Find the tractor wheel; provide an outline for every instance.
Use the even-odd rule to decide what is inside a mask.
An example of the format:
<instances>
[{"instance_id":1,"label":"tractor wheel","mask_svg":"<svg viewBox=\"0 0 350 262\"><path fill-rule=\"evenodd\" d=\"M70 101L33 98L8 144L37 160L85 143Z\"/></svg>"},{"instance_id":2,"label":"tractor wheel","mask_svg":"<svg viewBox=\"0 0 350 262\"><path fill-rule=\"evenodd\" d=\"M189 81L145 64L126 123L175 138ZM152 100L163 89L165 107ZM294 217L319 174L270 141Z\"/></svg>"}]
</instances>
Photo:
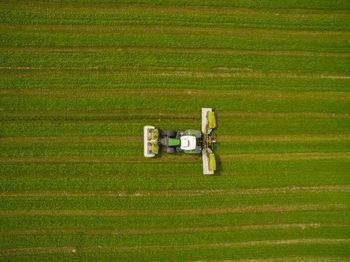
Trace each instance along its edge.
<instances>
[{"instance_id":1,"label":"tractor wheel","mask_svg":"<svg viewBox=\"0 0 350 262\"><path fill-rule=\"evenodd\" d=\"M166 153L175 153L176 152L176 148L174 147L167 147Z\"/></svg>"},{"instance_id":2,"label":"tractor wheel","mask_svg":"<svg viewBox=\"0 0 350 262\"><path fill-rule=\"evenodd\" d=\"M175 138L177 133L177 132L173 130L167 130L165 133L167 137Z\"/></svg>"}]
</instances>

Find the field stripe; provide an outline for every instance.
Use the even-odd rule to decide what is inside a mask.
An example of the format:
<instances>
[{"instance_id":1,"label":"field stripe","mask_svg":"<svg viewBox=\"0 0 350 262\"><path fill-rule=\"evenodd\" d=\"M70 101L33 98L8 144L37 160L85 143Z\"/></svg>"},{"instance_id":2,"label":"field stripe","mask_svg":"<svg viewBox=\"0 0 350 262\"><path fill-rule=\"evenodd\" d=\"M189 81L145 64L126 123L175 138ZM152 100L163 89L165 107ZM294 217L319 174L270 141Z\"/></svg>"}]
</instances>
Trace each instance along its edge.
<instances>
[{"instance_id":1,"label":"field stripe","mask_svg":"<svg viewBox=\"0 0 350 262\"><path fill-rule=\"evenodd\" d=\"M350 206L342 204L311 204L307 205L283 205L285 206L271 205L245 206L240 207L228 208L195 209L182 209L178 210L174 209L165 209L161 210L157 209L153 210L99 210L23 210L19 211L5 210L0 210L0 217L22 217L45 216L55 217L59 216L80 217L90 216L101 217L118 217L141 216L197 216L210 215L231 214L254 213L283 212L310 211L342 210L349 210Z\"/></svg>"},{"instance_id":2,"label":"field stripe","mask_svg":"<svg viewBox=\"0 0 350 262\"><path fill-rule=\"evenodd\" d=\"M185 227L167 227L137 228L115 229L100 229L92 228L94 229L71 228L49 229L37 229L5 230L0 231L0 236L10 236L33 235L51 235L74 234L80 234L82 233L90 235L135 235L158 234L166 234L189 233L218 232L226 232L243 231L258 230L281 229L309 229L332 228L349 228L350 224L321 223L299 223L297 224L255 224L249 225L227 226L217 226Z\"/></svg>"},{"instance_id":3,"label":"field stripe","mask_svg":"<svg viewBox=\"0 0 350 262\"><path fill-rule=\"evenodd\" d=\"M69 143L111 143L133 143L138 142L143 143L143 138L139 136L87 136L89 137L83 136L67 136L55 137L49 136L33 137L29 137L0 137L0 144L21 144L44 143L58 143L62 144Z\"/></svg>"},{"instance_id":4,"label":"field stripe","mask_svg":"<svg viewBox=\"0 0 350 262\"><path fill-rule=\"evenodd\" d=\"M68 112L56 111L1 111L0 114L1 117L25 118L42 117L52 118L56 117L67 118L71 117L84 118L98 117L102 118L111 117L124 117L124 119L118 119L118 121L122 120L137 121L139 122L142 117L148 121L150 121L151 117L155 119L161 119L159 118L169 119L173 122L177 120L194 119L200 119L200 115L199 112L179 112L175 111L171 112L165 111L154 111L146 110L141 112L138 110L112 110L114 111L88 112L66 111ZM216 113L220 119L230 119L235 118L252 119L274 119L283 118L281 119L290 118L311 118L334 119L350 119L350 114L346 113L336 113L314 112L255 112L233 111L220 111ZM133 116L139 119L132 119ZM104 119L96 119L100 121Z\"/></svg>"},{"instance_id":5,"label":"field stripe","mask_svg":"<svg viewBox=\"0 0 350 262\"><path fill-rule=\"evenodd\" d=\"M335 134L337 135L282 135L260 136L230 136L218 135L217 137L217 141L224 142L261 142L259 141L274 142L276 141L281 142L295 142L328 141L349 141L350 139L350 135L341 135ZM0 140L0 144L2 142L1 138Z\"/></svg>"},{"instance_id":6,"label":"field stripe","mask_svg":"<svg viewBox=\"0 0 350 262\"><path fill-rule=\"evenodd\" d=\"M202 89L188 89L184 90L180 89L170 89L172 90L165 89L153 88L148 90L132 89L123 88L123 89L92 90L66 89L61 90L43 89L30 89L0 89L0 95L5 96L34 96L57 97L84 97L95 98L117 96L133 96L137 95L144 96L159 96L163 97L166 95L174 97L184 97L188 98L189 95L194 98L201 97L230 97L249 98L260 99L279 100L288 99L329 100L345 100L350 102L350 92L344 91L346 92L326 91L323 92L319 91L293 91L245 90L235 90L231 91L225 90L215 90L215 92Z\"/></svg>"},{"instance_id":7,"label":"field stripe","mask_svg":"<svg viewBox=\"0 0 350 262\"><path fill-rule=\"evenodd\" d=\"M151 250L158 251L171 250L206 249L231 248L242 248L251 247L272 246L291 245L300 244L346 244L350 243L350 239L321 238L311 238L309 239L300 239L278 240L268 240L252 241L240 242L226 243L228 242L220 243L205 244L181 245L164 245L124 246L85 246L77 247L73 246L55 247L46 247L16 248L0 249L0 253L3 255L13 255L36 254L70 253L101 252L130 252Z\"/></svg>"},{"instance_id":8,"label":"field stripe","mask_svg":"<svg viewBox=\"0 0 350 262\"><path fill-rule=\"evenodd\" d=\"M250 161L254 160L259 161L279 161L302 160L311 160L334 159L350 159L350 152L336 152L326 153L321 152L317 153L285 153L277 154L279 153L259 154L244 154L228 155L224 155L220 156L220 160L225 161Z\"/></svg>"},{"instance_id":9,"label":"field stripe","mask_svg":"<svg viewBox=\"0 0 350 262\"><path fill-rule=\"evenodd\" d=\"M301 193L310 193L333 192L350 192L350 185L326 185L322 186L306 186L302 187L298 186L288 187L259 188L229 189L208 189L186 190L177 190L155 191L139 191L131 193L127 191L20 191L16 192L6 191L0 193L0 197L21 197L79 197L110 197L114 198L125 197L172 197L170 196L179 197L197 196L220 195L244 195L267 194Z\"/></svg>"},{"instance_id":10,"label":"field stripe","mask_svg":"<svg viewBox=\"0 0 350 262\"><path fill-rule=\"evenodd\" d=\"M136 68L134 67L128 67L124 66L104 68L94 67L43 67L21 66L0 66L0 72L16 71L23 72L33 71L32 73L44 72L49 73L55 72L84 73L84 74L101 72L105 73L108 72L116 74L120 74L135 75L144 74L158 76L196 77L200 78L217 77L239 77L243 76L250 77L272 77L296 79L308 79L312 80L321 79L341 79L346 80L350 79L350 75L342 75L326 72L308 72L281 70L282 71L272 70L262 70L245 67L229 68L215 68L208 70L197 68L163 67L155 67L142 66Z\"/></svg>"},{"instance_id":11,"label":"field stripe","mask_svg":"<svg viewBox=\"0 0 350 262\"><path fill-rule=\"evenodd\" d=\"M249 17L266 17L277 16L287 17L296 19L311 18L317 19L326 18L331 14L333 19L346 18L348 17L347 10L340 10L330 9L326 10L316 9L284 8L274 9L268 9L259 7L246 7L209 5L211 6L199 5L194 6L188 5L178 5L174 4L168 5L128 3L65 3L63 6L61 3L47 2L36 2L34 5L29 2L15 2L10 4L6 3L1 4L2 7L10 10L23 10L35 11L43 9L54 10L58 13L69 10L75 12L106 14L112 14L117 15L121 13L125 13L129 14L136 13L146 13L150 12L158 14L193 15L239 15Z\"/></svg>"},{"instance_id":12,"label":"field stripe","mask_svg":"<svg viewBox=\"0 0 350 262\"><path fill-rule=\"evenodd\" d=\"M148 164L166 162L171 162L182 163L200 161L200 157L196 155L195 156L181 155L171 156L167 155L160 158L146 159L142 156L128 157L92 156L49 156L27 157L0 157L0 163L3 164L28 163L137 163ZM224 155L220 155L220 161L253 161L251 160L260 161L279 161L302 160L310 160L343 159L345 160L350 159L350 152L332 152L328 153L320 152L316 153L312 152L310 153L279 153L257 154L246 154Z\"/></svg>"},{"instance_id":13,"label":"field stripe","mask_svg":"<svg viewBox=\"0 0 350 262\"><path fill-rule=\"evenodd\" d=\"M34 25L18 24L0 24L0 31L13 33L14 32L42 32L55 33L59 32L72 33L132 33L138 34L139 33L173 34L188 35L215 35L220 36L261 37L288 38L317 39L321 40L323 39L348 40L350 36L350 32L346 31L306 30L308 29L299 30L279 29L249 28L249 29L237 27L229 27L227 28L211 26L213 27L197 26L173 26L161 25L163 26L151 25L144 26L140 25L131 25L133 26L123 25L116 26L108 25L86 25L82 24L72 25L50 24L38 24Z\"/></svg>"},{"instance_id":14,"label":"field stripe","mask_svg":"<svg viewBox=\"0 0 350 262\"><path fill-rule=\"evenodd\" d=\"M142 137L138 136L43 136L33 137L27 136L25 137L0 137L0 144L28 144L43 143L47 144L84 143L130 143L143 143ZM260 136L232 136L218 135L216 138L217 141L224 142L303 142L326 141L350 141L350 135L341 135L335 134L333 135L282 135Z\"/></svg>"},{"instance_id":15,"label":"field stripe","mask_svg":"<svg viewBox=\"0 0 350 262\"><path fill-rule=\"evenodd\" d=\"M310 51L278 50L243 50L239 49L219 48L188 48L166 47L97 47L54 47L56 46L48 47L5 47L0 47L0 51L11 52L21 51L22 52L151 52L174 53L180 53L217 54L242 55L278 56L293 57L350 57L350 53L341 51L341 52Z\"/></svg>"}]
</instances>

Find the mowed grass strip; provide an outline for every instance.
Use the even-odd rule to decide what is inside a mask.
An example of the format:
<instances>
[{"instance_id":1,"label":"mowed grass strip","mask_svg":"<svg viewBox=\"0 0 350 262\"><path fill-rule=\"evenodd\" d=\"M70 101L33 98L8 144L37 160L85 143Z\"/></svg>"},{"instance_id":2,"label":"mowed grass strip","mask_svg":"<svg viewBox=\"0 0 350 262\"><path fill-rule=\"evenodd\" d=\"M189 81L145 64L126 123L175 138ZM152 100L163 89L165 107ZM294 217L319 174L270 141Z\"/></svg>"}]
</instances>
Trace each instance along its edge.
<instances>
[{"instance_id":1,"label":"mowed grass strip","mask_svg":"<svg viewBox=\"0 0 350 262\"><path fill-rule=\"evenodd\" d=\"M50 136L32 137L29 136L25 137L0 137L0 146L8 144L12 145L17 144L67 144L65 143L74 144L100 144L109 143L109 144L138 143L136 144L142 143L142 139L138 136L125 136L121 137L117 136ZM264 136L225 136L221 135L217 137L218 141L230 143L235 142L277 142L275 141L284 142L306 142L329 141L343 141L345 142L350 140L350 135L340 135L336 134L334 135L286 135Z\"/></svg>"},{"instance_id":2,"label":"mowed grass strip","mask_svg":"<svg viewBox=\"0 0 350 262\"><path fill-rule=\"evenodd\" d=\"M276 212L314 211L341 210L349 210L350 205L344 204L296 204L294 205L260 205L236 207L218 208L202 209L198 208L192 209L161 209L129 210L91 210L87 209L57 210L34 210L36 209L28 210L12 210L0 211L0 217L37 216L61 216L65 217L74 216L86 216L109 217L141 216L191 216L212 215L232 213L253 213Z\"/></svg>"},{"instance_id":3,"label":"mowed grass strip","mask_svg":"<svg viewBox=\"0 0 350 262\"><path fill-rule=\"evenodd\" d=\"M129 217L123 216L42 216L4 217L0 217L2 231L13 230L24 230L30 228L41 228L45 224L47 229L58 229L77 228L86 229L93 228L113 231L123 229L129 229L133 225L138 229L140 234L146 230L155 226L169 228L174 228L189 227L193 228L201 226L209 227L226 226L243 226L281 224L286 224L297 223L301 224L314 223L329 223L341 225L347 225L349 217L349 210L314 210L284 212L276 212L230 213L199 216L151 216L153 217L141 216Z\"/></svg>"},{"instance_id":4,"label":"mowed grass strip","mask_svg":"<svg viewBox=\"0 0 350 262\"><path fill-rule=\"evenodd\" d=\"M310 239L273 240L240 242L230 243L227 242L223 243L201 244L189 245L165 245L133 246L126 247L120 246L89 246L76 248L75 246L54 247L56 246L49 247L23 248L3 249L2 252L4 255L29 254L41 254L64 253L87 252L130 252L150 250L156 251L167 250L189 250L193 249L198 250L212 249L229 248L236 248L270 246L279 247L277 246L302 244L306 245L315 244L349 244L350 240L346 238L341 239L327 238L318 238L314 239L310 238Z\"/></svg>"},{"instance_id":5,"label":"mowed grass strip","mask_svg":"<svg viewBox=\"0 0 350 262\"><path fill-rule=\"evenodd\" d=\"M225 226L211 226L207 227L203 226L199 227L164 227L156 228L158 227L134 228L121 228L123 229L116 228L112 229L94 228L89 228L85 229L79 228L48 228L42 229L42 228L22 230L0 230L0 236L6 236L47 235L47 236L54 235L73 235L83 233L86 235L126 235L161 234L169 234L205 232L209 233L210 232L216 233L221 232L233 232L261 230L268 231L268 230L289 229L299 229L303 230L308 229L328 229L339 228L346 229L350 227L350 224L326 223L305 223L303 224L293 223L287 224L259 224L247 225Z\"/></svg>"},{"instance_id":6,"label":"mowed grass strip","mask_svg":"<svg viewBox=\"0 0 350 262\"><path fill-rule=\"evenodd\" d=\"M175 68L170 69L164 68L162 70L153 68L152 70L136 68L131 72L127 72L119 68L114 70L87 70L86 68L63 70L65 69L31 69L27 67L20 68L0 69L1 76L0 81L2 89L23 89L60 90L69 89L76 89L79 85L79 90L84 90L97 92L98 90L129 89L136 89L142 92L154 89L152 88L160 89L164 88L172 90L187 89L205 90L210 89L216 92L216 90L228 91L239 90L266 90L270 91L274 90L291 91L344 91L348 90L349 77L332 75L324 73L317 75L314 73L298 73L290 74L279 72L237 71L226 69L221 69L201 70L190 68L180 70ZM23 78L24 76L26 80L24 83Z\"/></svg>"},{"instance_id":7,"label":"mowed grass strip","mask_svg":"<svg viewBox=\"0 0 350 262\"><path fill-rule=\"evenodd\" d=\"M113 96L134 96L139 95L157 97L162 97L166 95L183 98L190 96L192 98L197 98L211 96L218 98L228 97L249 98L253 99L286 100L291 99L300 100L304 99L311 100L333 100L340 101L345 100L350 103L350 92L345 91L343 92L336 92L304 91L306 92L298 91L270 91L266 90L262 91L256 90L244 90L218 91L214 92L210 90L191 89L181 90L168 90L153 88L149 90L139 91L141 90L130 89L122 88L124 89L90 90L84 90L76 89L64 90L36 89L0 89L0 95L4 96L19 97L36 97L40 96L47 97L74 97L101 98ZM194 115L192 111L190 115Z\"/></svg>"},{"instance_id":8,"label":"mowed grass strip","mask_svg":"<svg viewBox=\"0 0 350 262\"><path fill-rule=\"evenodd\" d=\"M325 192L350 192L350 185L327 185L325 186L320 186L298 187L300 186L286 187L260 188L234 189L208 189L186 190L177 190L155 191L138 191L134 192L122 191L7 191L0 193L0 197L14 199L18 197L58 197L102 197L123 198L132 196L137 197L150 197L155 196L159 197L180 196L191 196L224 195L228 196L229 195L265 194L278 193L292 193L296 192L301 193L307 193L312 192L316 193Z\"/></svg>"},{"instance_id":9,"label":"mowed grass strip","mask_svg":"<svg viewBox=\"0 0 350 262\"><path fill-rule=\"evenodd\" d=\"M144 164L146 163L142 156L119 157L118 155L112 156L91 156L87 155L85 156L67 155L63 156L56 155L52 156L44 156L4 157L0 157L0 163L4 164L25 163L124 163L140 163ZM255 153L249 154L233 154L220 156L220 160L224 162L227 161L274 161L307 160L324 160L339 159L346 160L350 159L350 152L333 152L327 153L323 152L317 153L309 152L311 153L275 153L259 154ZM161 158L153 159L147 163L175 162L182 163L199 161L201 157L197 156L168 157L166 156Z\"/></svg>"},{"instance_id":10,"label":"mowed grass strip","mask_svg":"<svg viewBox=\"0 0 350 262\"><path fill-rule=\"evenodd\" d=\"M222 26L227 27L231 26L251 28L274 28L320 30L342 30L346 29L348 14L344 11L332 11L310 10L306 11L298 9L291 11L282 9L275 11L264 9L259 9L200 7L195 8L174 6L169 7L140 5L124 5L82 4L40 3L33 5L24 3L10 4L2 4L3 9L1 23L30 24L74 24L127 25L173 25L178 26L182 25L199 26ZM44 14L39 7L46 7L46 11ZM328 13L332 13L332 17L330 18ZM25 19L29 17L33 19Z\"/></svg>"},{"instance_id":11,"label":"mowed grass strip","mask_svg":"<svg viewBox=\"0 0 350 262\"><path fill-rule=\"evenodd\" d=\"M285 57L248 55L208 54L194 54L188 53L184 54L174 53L144 52L92 52L88 53L84 52L80 53L42 52L21 52L0 52L0 57L3 62L1 67L4 69L8 68L47 69L77 69L81 68L94 69L106 69L113 70L123 68L128 69L129 72L139 68L159 69L164 68L184 69L189 68L194 68L207 70L220 68L245 71L258 70L265 72L272 71L285 71L288 73L312 73L335 73L345 75L349 75L348 64L349 59L342 57L289 57L286 60Z\"/></svg>"}]
</instances>

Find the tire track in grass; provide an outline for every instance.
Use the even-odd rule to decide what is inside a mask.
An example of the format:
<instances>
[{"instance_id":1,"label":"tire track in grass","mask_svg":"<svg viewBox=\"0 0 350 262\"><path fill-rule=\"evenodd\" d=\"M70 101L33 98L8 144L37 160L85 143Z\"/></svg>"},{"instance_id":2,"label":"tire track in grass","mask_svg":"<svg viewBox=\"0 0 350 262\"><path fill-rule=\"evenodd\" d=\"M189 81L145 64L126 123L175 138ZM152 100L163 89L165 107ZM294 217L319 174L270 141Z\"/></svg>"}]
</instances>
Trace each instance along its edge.
<instances>
[{"instance_id":1,"label":"tire track in grass","mask_svg":"<svg viewBox=\"0 0 350 262\"><path fill-rule=\"evenodd\" d=\"M146 159L142 156L128 157L120 158L122 157L96 156L92 157L88 156L50 156L28 157L0 157L0 163L3 164L28 163L133 163L150 164L166 162L187 163L201 161L200 156L193 156L183 155L171 156L165 155L160 158ZM220 161L263 161L280 161L303 160L310 160L343 159L345 160L350 159L350 152L332 152L328 153L320 152L315 153L280 153L258 154L246 154L224 155L220 155Z\"/></svg>"},{"instance_id":2,"label":"tire track in grass","mask_svg":"<svg viewBox=\"0 0 350 262\"><path fill-rule=\"evenodd\" d=\"M322 238L310 238L308 239L300 239L278 240L267 240L239 242L227 242L221 243L176 245L155 245L133 246L82 246L78 247L74 246L52 247L30 247L0 249L0 253L3 255L14 255L37 254L50 254L75 253L98 252L124 252L147 251L166 251L187 250L196 249L201 250L208 249L231 248L247 248L267 246L280 246L302 244L346 244L350 243L350 239Z\"/></svg>"},{"instance_id":3,"label":"tire track in grass","mask_svg":"<svg viewBox=\"0 0 350 262\"><path fill-rule=\"evenodd\" d=\"M230 208L193 209L182 209L176 210L176 209L134 210L80 210L74 209L76 210L23 210L19 211L7 210L0 210L0 217L5 217L9 218L14 217L34 217L38 216L61 217L84 217L88 216L101 217L115 217L146 216L168 217L169 216L203 216L210 215L233 214L258 213L279 212L317 211L338 210L349 210L350 206L342 204L307 204L305 205L286 205L282 206L278 205L264 205L246 206Z\"/></svg>"},{"instance_id":4,"label":"tire track in grass","mask_svg":"<svg viewBox=\"0 0 350 262\"><path fill-rule=\"evenodd\" d=\"M349 228L350 224L320 223L298 223L296 224L290 223L288 224L256 224L248 225L226 226L211 226L189 227L162 227L140 228L112 229L87 229L77 228L41 229L4 230L0 231L0 236L10 236L33 235L51 235L74 234L80 234L82 233L90 235L136 235L159 234L172 234L185 233L224 232L247 231L261 230L278 229L303 229L301 230L310 229L333 228Z\"/></svg>"},{"instance_id":5,"label":"tire track in grass","mask_svg":"<svg viewBox=\"0 0 350 262\"><path fill-rule=\"evenodd\" d=\"M214 195L247 195L274 194L297 193L310 193L333 192L350 192L350 185L326 185L322 186L301 186L283 187L261 188L214 189L181 190L151 191L137 191L131 193L127 191L29 191L7 192L5 191L0 193L0 197L6 198L21 197L79 197L110 197L114 198L133 197L186 197Z\"/></svg>"}]
</instances>

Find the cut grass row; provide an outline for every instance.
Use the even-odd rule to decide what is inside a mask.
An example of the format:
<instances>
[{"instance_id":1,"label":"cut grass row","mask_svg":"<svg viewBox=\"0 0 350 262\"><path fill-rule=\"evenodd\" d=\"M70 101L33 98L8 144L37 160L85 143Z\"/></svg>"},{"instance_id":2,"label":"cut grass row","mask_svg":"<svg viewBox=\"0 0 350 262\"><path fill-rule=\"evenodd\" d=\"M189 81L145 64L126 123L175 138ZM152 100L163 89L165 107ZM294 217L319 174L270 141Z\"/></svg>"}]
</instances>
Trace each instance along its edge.
<instances>
[{"instance_id":1,"label":"cut grass row","mask_svg":"<svg viewBox=\"0 0 350 262\"><path fill-rule=\"evenodd\" d=\"M157 103L158 110L163 111L168 111L172 108L181 108L181 111L190 112L209 104L215 108L219 112L235 111L252 112L306 112L343 113L350 113L350 99L345 98L331 99L327 100L323 99L289 98L280 98L270 99L266 97L259 98L254 96L250 97L230 96L220 97L198 96L187 94L187 97L182 96L178 97L172 97L169 91L169 96L155 95ZM33 111L52 111L79 112L83 108L88 112L111 112L121 110L154 110L153 103L150 103L150 99L154 99L152 93L148 95L145 91L143 95L129 95L127 94L103 97L63 97L29 96L1 96L0 101L3 110L24 112Z\"/></svg>"},{"instance_id":2,"label":"cut grass row","mask_svg":"<svg viewBox=\"0 0 350 262\"><path fill-rule=\"evenodd\" d=\"M65 143L61 144L51 144L47 143L37 144L0 144L0 157L53 156L128 156L142 156L142 140L134 143L120 139L119 142L99 144L94 143L90 144L82 143L69 144ZM336 141L311 141L299 142L286 141L282 142L278 141L254 142L226 142L215 145L216 152L223 157L227 155L247 154L276 153L296 153L319 152L323 153L330 152L349 152L350 145L350 141L346 140Z\"/></svg>"},{"instance_id":3,"label":"cut grass row","mask_svg":"<svg viewBox=\"0 0 350 262\"><path fill-rule=\"evenodd\" d=\"M220 243L238 243L252 241L258 241L263 238L267 242L276 240L311 239L347 239L350 229L349 227L341 227L339 228L324 228L290 229L273 229L252 231L248 230L229 232L215 232L190 234L179 233L173 234L168 234L124 235L98 235L80 234L72 235L66 234L61 236L57 235L45 236L13 236L1 237L0 241L4 244L2 248L24 247L34 247L57 246L55 247L70 246L93 246L98 245L105 246L130 247L145 243L141 246L145 248L157 245L166 246L171 245L175 246L190 245L195 241L198 245Z\"/></svg>"},{"instance_id":4,"label":"cut grass row","mask_svg":"<svg viewBox=\"0 0 350 262\"><path fill-rule=\"evenodd\" d=\"M334 56L338 57L345 56L349 56L349 47L345 40L348 36L346 34L332 37L324 36L316 37L305 35L300 36L286 35L277 36L265 35L260 36L212 35L205 34L188 36L189 32L185 32L182 34L172 34L141 32L132 33L128 32L112 33L98 33L94 32L74 33L22 32L12 32L16 28L11 28L11 32L2 32L0 41L1 51L26 51L30 52L53 51L60 51L63 53L103 51L155 51L165 53L214 53L237 54L245 55L249 54L273 56L284 56L288 57L299 56Z\"/></svg>"},{"instance_id":5,"label":"cut grass row","mask_svg":"<svg viewBox=\"0 0 350 262\"><path fill-rule=\"evenodd\" d=\"M165 260L170 261L215 259L219 258L223 260L228 258L237 260L242 259L257 259L265 258L276 262L281 261L294 262L300 260L309 260L311 257L316 258L320 261L339 261L339 259L346 260L349 258L347 251L348 243L339 243L330 241L330 243L321 243L317 241L301 241L289 244L285 244L273 245L259 245L259 249L251 245L231 245L225 247L225 245L209 246L199 250L192 246L176 246L175 250L160 246L148 249L132 249L132 252L124 250L120 250L116 247L107 247L103 248L93 247L94 248L85 247L79 248L73 247L38 249L23 250L27 261L47 260L54 261L70 260L75 259L85 261L89 260L94 261L112 261L138 261L146 259L154 261L161 261ZM23 261L23 255L17 254L19 249L10 250L11 255L3 255L4 259L11 259L11 261ZM335 253L339 256L334 255Z\"/></svg>"},{"instance_id":6,"label":"cut grass row","mask_svg":"<svg viewBox=\"0 0 350 262\"><path fill-rule=\"evenodd\" d=\"M143 25L186 26L212 26L258 28L263 28L321 30L345 30L348 26L348 14L343 11L333 11L332 16L328 16L331 11L325 12L317 10L306 11L300 10L286 10L271 11L260 9L239 9L233 8L207 9L201 7L193 8L172 7L168 8L153 6L129 6L111 5L103 6L102 4L96 5L75 5L51 3L45 3L47 9L43 12L40 8L40 4L36 5L22 3L18 5L14 4L6 5L2 4L1 18L0 23L29 24L66 24L119 25Z\"/></svg>"},{"instance_id":7,"label":"cut grass row","mask_svg":"<svg viewBox=\"0 0 350 262\"><path fill-rule=\"evenodd\" d=\"M170 71L160 72L156 73L135 71L126 73L119 72L106 72L102 71L98 72L89 71L88 74L81 74L87 71L68 70L64 71L57 69L53 70L7 69L0 69L0 82L1 88L5 90L24 89L32 89L54 90L77 89L93 91L118 89L151 90L154 88L160 89L179 90L193 89L200 90L210 89L211 90L262 90L297 91L347 91L349 79L341 78L326 79L326 75L322 76L308 75L310 76L291 75L288 77L282 74L252 74L245 72L240 72L230 76L220 76L223 72L213 75L213 71L202 72L201 76L196 75L196 71L192 71L194 75L177 75L176 70L172 76ZM26 81L22 81L25 76Z\"/></svg>"},{"instance_id":8,"label":"cut grass row","mask_svg":"<svg viewBox=\"0 0 350 262\"><path fill-rule=\"evenodd\" d=\"M169 182L174 182L177 178L181 180L188 179L194 179L199 180L193 184L193 188L196 188L197 182L201 180L214 183L217 181L223 181L227 178L219 176L214 178L199 176L197 172L201 170L201 161L178 163L172 163L168 161L154 163L150 159L142 164L128 163L96 163L92 164L86 163L58 163L54 164L50 163L28 163L8 164L2 163L0 171L1 177L9 179L28 180L41 178L43 179L53 177L60 179L64 178L79 179L100 179L113 180L123 182L131 181L137 178L156 181L160 179L160 184L169 178ZM233 177L227 179L232 179L233 184L236 179L251 179L250 176L261 176L261 180L266 176L268 181L273 175L277 179L288 178L288 175L300 176L304 173L308 174L307 179L305 177L305 183L309 179L316 180L317 176L321 176L334 171L334 179L339 175L346 175L349 168L349 163L346 159L318 160L309 160L311 159L302 160L276 161L276 158L269 161L229 161L224 163L220 170ZM320 180L316 185L327 184L331 179L326 179L325 184ZM239 188L239 186L231 185L235 188ZM328 184L336 184L336 179L334 182ZM182 160L182 155L178 157ZM178 181L180 183L185 181ZM209 188L216 188L214 186Z\"/></svg>"},{"instance_id":9,"label":"cut grass row","mask_svg":"<svg viewBox=\"0 0 350 262\"><path fill-rule=\"evenodd\" d=\"M316 186L343 185L349 184L349 160L336 160L272 161L252 161L223 163L219 171L221 175L214 178L201 176L201 164L199 160L194 163L162 163L142 165L134 164L87 164L47 164L2 164L1 183L1 188L3 192L37 191L43 188L52 191L93 191L100 192L104 191L127 192L133 193L146 190L152 191L177 190L224 189L291 187Z\"/></svg>"},{"instance_id":10,"label":"cut grass row","mask_svg":"<svg viewBox=\"0 0 350 262\"><path fill-rule=\"evenodd\" d=\"M2 136L8 137L21 136L19 137L30 136L129 136L142 135L143 126L149 124L155 124L158 128L166 130L169 129L179 130L186 129L199 129L199 124L189 120L176 123L160 119L151 123L149 120L136 120L120 123L112 119L107 121L57 121L53 120L49 121L15 121L9 122L3 121L0 128ZM349 135L349 123L348 119L316 119L307 117L303 118L294 117L290 118L282 116L276 118L258 118L236 119L234 118L230 121L225 121L225 125L219 121L220 127L216 133L219 135L242 135L246 136L287 135Z\"/></svg>"},{"instance_id":11,"label":"cut grass row","mask_svg":"<svg viewBox=\"0 0 350 262\"><path fill-rule=\"evenodd\" d=\"M25 52L21 51L13 52L9 52L1 51L0 56L2 63L2 68L9 68L24 67L33 68L58 68L56 69L85 68L114 69L126 67L130 69L146 67L163 68L194 68L209 69L222 68L246 70L255 70L270 71L275 70L299 73L302 72L349 74L349 59L345 57L287 57L289 58L274 56L225 54L206 54L187 53L183 54L179 53L162 53L153 51L139 52L135 51L115 52L80 52L76 53L48 52Z\"/></svg>"},{"instance_id":12,"label":"cut grass row","mask_svg":"<svg viewBox=\"0 0 350 262\"><path fill-rule=\"evenodd\" d=\"M142 216L129 217L95 216L44 216L0 217L2 233L8 230L39 229L45 229L49 230L73 228L80 229L84 232L84 229L102 229L114 231L115 230L126 230L132 227L140 230L140 234L155 227L170 228L187 228L210 227L229 227L233 225L240 227L260 225L292 224L319 223L317 224L329 223L337 225L348 225L349 217L349 210L298 210L300 211L268 212L238 213L228 213L219 215L191 216L154 216L150 217Z\"/></svg>"},{"instance_id":13,"label":"cut grass row","mask_svg":"<svg viewBox=\"0 0 350 262\"><path fill-rule=\"evenodd\" d=\"M275 1L263 0L257 3L256 1L252 0L238 0L233 2L229 0L223 0L219 2L210 0L194 0L190 2L186 0L181 0L174 2L170 0L165 0L160 2L156 0L121 0L117 3L123 4L138 5L161 6L196 6L194 7L201 6L209 8L216 7L228 7L251 8L257 8L274 10L275 9L305 9L306 12L309 9L324 10L328 12L334 10L338 10L342 11L346 10L350 8L348 1L344 0L337 0L330 2L326 0L311 0L306 2L298 0L292 0L287 2L279 0ZM69 3L73 5L78 4L86 3L86 1L78 0L62 0L58 3L66 4L65 5ZM88 3L95 4L113 4L115 1L107 0L89 0ZM39 4L43 5L42 1L32 1L36 7L38 3Z\"/></svg>"},{"instance_id":14,"label":"cut grass row","mask_svg":"<svg viewBox=\"0 0 350 262\"><path fill-rule=\"evenodd\" d=\"M120 197L86 196L82 197L60 196L51 196L39 197L25 196L19 197L1 196L0 216L12 216L18 213L10 211L17 211L23 215L28 215L32 211L40 214L41 210L49 210L53 216L61 213L57 210L67 211L71 211L72 215L80 216L79 210L86 211L86 215L93 215L88 210L99 210L101 215L107 215L104 210L115 210L115 216L127 216L138 215L137 210L141 210L145 214L151 216L162 212L169 215L181 214L183 209L193 209L193 213L188 213L188 215L195 214L197 209L200 215L204 213L208 214L222 208L222 212L230 212L234 205L233 213L246 212L245 207L254 206L258 211L260 206L270 206L272 210L274 206L312 205L315 203L320 206L331 206L337 209L344 205L346 206L350 199L350 192L303 192L303 194L297 193L279 193L243 195L230 195L226 196L221 194L217 195L199 196L152 196L142 197L134 196L119 198ZM28 214L27 212L22 210L28 210ZM208 210L205 212L201 211Z\"/></svg>"},{"instance_id":15,"label":"cut grass row","mask_svg":"<svg viewBox=\"0 0 350 262\"><path fill-rule=\"evenodd\" d=\"M123 138L116 136L40 136L36 136L32 137L28 136L26 137L0 137L0 145L19 144L17 145L38 144L46 144L50 145L61 144L96 144L98 145L107 143L112 145L117 144L123 144L127 143L134 144L141 144L143 139L138 136L123 136ZM306 143L317 142L322 142L341 141L348 142L350 139L350 135L341 135L337 134L335 135L288 135L266 136L230 136L220 135L216 137L219 141L226 143L235 143L240 142L244 143L263 142L302 142Z\"/></svg>"}]
</instances>

